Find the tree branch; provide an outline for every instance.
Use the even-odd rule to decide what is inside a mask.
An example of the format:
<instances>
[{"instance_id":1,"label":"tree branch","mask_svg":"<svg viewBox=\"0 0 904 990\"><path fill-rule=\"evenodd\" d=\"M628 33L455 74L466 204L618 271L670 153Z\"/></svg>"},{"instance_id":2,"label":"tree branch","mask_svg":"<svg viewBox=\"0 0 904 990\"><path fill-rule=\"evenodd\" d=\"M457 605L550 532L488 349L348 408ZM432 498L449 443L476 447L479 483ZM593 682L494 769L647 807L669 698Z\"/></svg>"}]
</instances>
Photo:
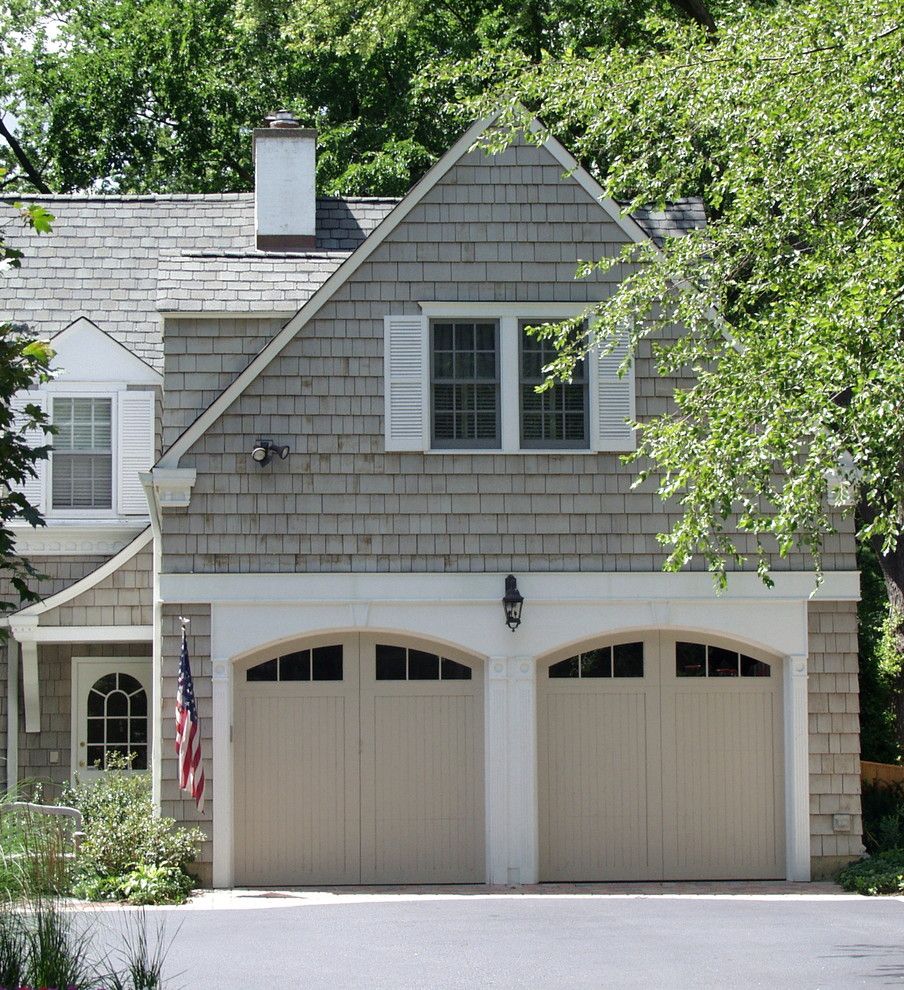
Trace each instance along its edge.
<instances>
[{"instance_id":1,"label":"tree branch","mask_svg":"<svg viewBox=\"0 0 904 990\"><path fill-rule=\"evenodd\" d=\"M670 0L672 6L689 17L697 23L704 27L711 33L716 33L716 23L704 0Z\"/></svg>"},{"instance_id":2,"label":"tree branch","mask_svg":"<svg viewBox=\"0 0 904 990\"><path fill-rule=\"evenodd\" d=\"M53 192L46 184L37 168L33 165L28 156L16 138L7 127L4 121L0 115L0 134L6 141L15 157L32 184L40 193L49 195Z\"/></svg>"}]
</instances>

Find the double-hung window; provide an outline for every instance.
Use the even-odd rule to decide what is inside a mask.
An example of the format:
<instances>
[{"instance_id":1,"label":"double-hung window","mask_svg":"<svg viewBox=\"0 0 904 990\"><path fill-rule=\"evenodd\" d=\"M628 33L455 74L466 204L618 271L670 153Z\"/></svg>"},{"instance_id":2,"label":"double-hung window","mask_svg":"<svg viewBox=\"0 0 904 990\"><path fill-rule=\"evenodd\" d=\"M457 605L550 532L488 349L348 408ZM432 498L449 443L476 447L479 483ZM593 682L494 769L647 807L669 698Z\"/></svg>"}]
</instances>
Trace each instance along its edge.
<instances>
[{"instance_id":1,"label":"double-hung window","mask_svg":"<svg viewBox=\"0 0 904 990\"><path fill-rule=\"evenodd\" d=\"M113 501L112 398L79 397L53 397L51 418L57 432L52 441L53 447L51 458L51 508L76 510L111 509Z\"/></svg>"},{"instance_id":2,"label":"double-hung window","mask_svg":"<svg viewBox=\"0 0 904 990\"><path fill-rule=\"evenodd\" d=\"M536 389L546 380L542 369L556 359L556 351L552 342L528 334L526 328L537 322L521 321L519 325L520 349L520 440L522 448L556 449L580 449L589 447L588 384L584 359L576 363L571 381L556 383L539 394Z\"/></svg>"},{"instance_id":3,"label":"double-hung window","mask_svg":"<svg viewBox=\"0 0 904 990\"><path fill-rule=\"evenodd\" d=\"M592 349L586 358L576 364L571 381L559 382L539 393L535 389L544 382L544 370L557 356L552 342L528 335L525 329L575 316L574 307L552 303L420 303L422 312L391 315L384 317L384 391L385 441L386 451L496 451L504 453L559 451L615 453L634 450L634 371L628 355L627 330L612 348Z\"/></svg>"},{"instance_id":4,"label":"double-hung window","mask_svg":"<svg viewBox=\"0 0 904 990\"><path fill-rule=\"evenodd\" d=\"M431 324L432 398L432 438L434 447L451 448L497 448L500 442L499 367L499 328L497 320L476 321L435 321Z\"/></svg>"}]
</instances>

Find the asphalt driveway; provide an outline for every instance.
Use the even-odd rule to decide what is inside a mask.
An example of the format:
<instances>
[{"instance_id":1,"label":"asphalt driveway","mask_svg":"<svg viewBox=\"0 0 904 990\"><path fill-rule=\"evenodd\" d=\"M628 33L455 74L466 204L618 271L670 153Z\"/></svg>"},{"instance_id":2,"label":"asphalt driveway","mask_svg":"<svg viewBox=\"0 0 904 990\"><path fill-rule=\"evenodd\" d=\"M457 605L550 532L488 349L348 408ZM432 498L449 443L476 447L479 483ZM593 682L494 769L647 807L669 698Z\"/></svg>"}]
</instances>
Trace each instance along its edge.
<instances>
[{"instance_id":1,"label":"asphalt driveway","mask_svg":"<svg viewBox=\"0 0 904 990\"><path fill-rule=\"evenodd\" d=\"M904 899L872 899L838 895L593 895L579 894L441 895L236 892L227 896L209 895L188 908L150 910L146 917L151 930L162 920L173 943L169 953L167 989L253 990L257 988L450 988L793 988L797 990L862 987L904 986ZM100 912L97 922L108 935L123 922L122 912Z\"/></svg>"}]
</instances>

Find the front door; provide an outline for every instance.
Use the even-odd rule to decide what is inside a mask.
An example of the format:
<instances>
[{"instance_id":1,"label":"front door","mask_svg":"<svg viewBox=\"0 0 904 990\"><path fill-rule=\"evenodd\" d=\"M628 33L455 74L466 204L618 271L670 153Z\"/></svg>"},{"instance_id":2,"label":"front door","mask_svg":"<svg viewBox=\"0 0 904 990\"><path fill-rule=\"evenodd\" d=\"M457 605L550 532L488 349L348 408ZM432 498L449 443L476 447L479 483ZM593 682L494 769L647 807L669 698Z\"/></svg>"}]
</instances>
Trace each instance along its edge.
<instances>
[{"instance_id":1,"label":"front door","mask_svg":"<svg viewBox=\"0 0 904 990\"><path fill-rule=\"evenodd\" d=\"M95 779L108 767L114 754L131 757L132 770L147 771L150 765L150 739L149 724L152 672L151 658L76 658L72 660L73 706L72 770L83 780Z\"/></svg>"}]
</instances>

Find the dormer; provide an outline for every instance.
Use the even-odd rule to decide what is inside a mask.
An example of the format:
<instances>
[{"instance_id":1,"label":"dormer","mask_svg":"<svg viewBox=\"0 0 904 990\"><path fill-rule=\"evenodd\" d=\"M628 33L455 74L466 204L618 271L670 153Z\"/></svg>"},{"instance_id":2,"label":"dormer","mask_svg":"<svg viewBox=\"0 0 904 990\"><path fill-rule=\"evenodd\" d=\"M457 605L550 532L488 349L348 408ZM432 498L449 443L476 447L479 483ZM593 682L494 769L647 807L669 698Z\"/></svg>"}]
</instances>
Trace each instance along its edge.
<instances>
[{"instance_id":1,"label":"dormer","mask_svg":"<svg viewBox=\"0 0 904 990\"><path fill-rule=\"evenodd\" d=\"M138 474L151 468L155 458L155 409L162 376L86 317L79 318L51 339L55 379L39 388L18 394L13 404L21 408L30 401L45 409L56 429L49 460L37 463L38 474L22 488L29 499L44 515L48 525L40 529L17 525L17 549L26 554L114 553L148 522L148 506ZM43 434L37 430L32 442L43 443Z\"/></svg>"}]
</instances>

